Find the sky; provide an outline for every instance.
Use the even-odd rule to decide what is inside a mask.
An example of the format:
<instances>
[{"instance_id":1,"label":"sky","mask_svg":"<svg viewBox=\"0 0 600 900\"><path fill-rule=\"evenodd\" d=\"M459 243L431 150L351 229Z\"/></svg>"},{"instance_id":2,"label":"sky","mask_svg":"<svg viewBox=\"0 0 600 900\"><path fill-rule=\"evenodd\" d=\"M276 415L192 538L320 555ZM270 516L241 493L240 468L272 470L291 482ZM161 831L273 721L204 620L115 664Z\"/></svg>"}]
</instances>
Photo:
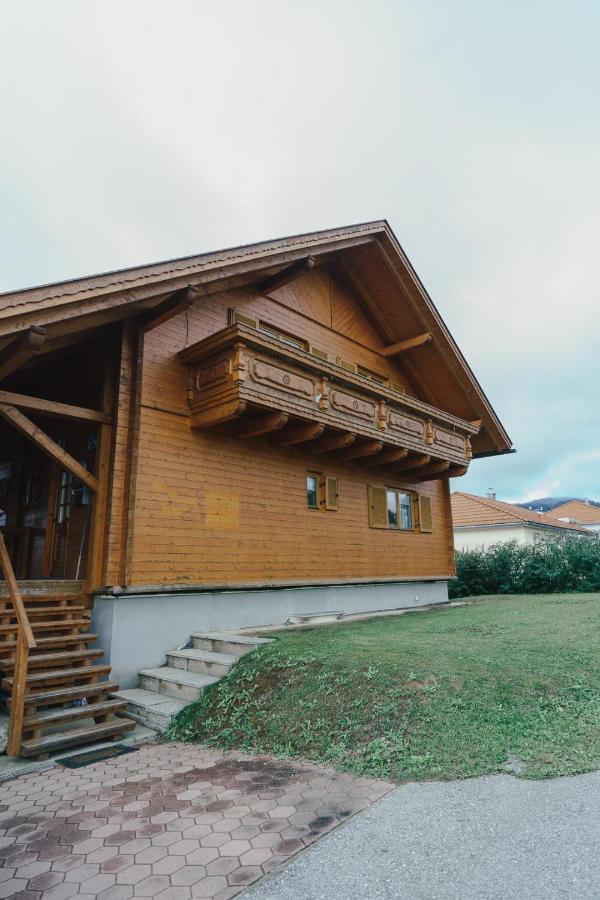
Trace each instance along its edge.
<instances>
[{"instance_id":1,"label":"sky","mask_svg":"<svg viewBox=\"0 0 600 900\"><path fill-rule=\"evenodd\" d=\"M424 0L219 1L189 0L0 0L0 292L289 234L387 218L513 440L517 454L478 461L451 488L481 493L493 487L499 499L525 501L550 494L600 498L600 143L600 8L596 2Z\"/></svg>"}]
</instances>

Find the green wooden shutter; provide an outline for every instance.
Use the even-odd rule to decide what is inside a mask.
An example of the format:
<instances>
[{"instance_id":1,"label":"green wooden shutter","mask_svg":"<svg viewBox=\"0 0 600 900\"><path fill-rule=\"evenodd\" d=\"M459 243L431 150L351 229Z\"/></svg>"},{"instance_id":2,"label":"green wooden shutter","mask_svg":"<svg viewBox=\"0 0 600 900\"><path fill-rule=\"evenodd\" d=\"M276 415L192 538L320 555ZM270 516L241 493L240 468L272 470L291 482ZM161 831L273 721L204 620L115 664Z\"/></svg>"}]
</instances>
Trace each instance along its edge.
<instances>
[{"instance_id":1,"label":"green wooden shutter","mask_svg":"<svg viewBox=\"0 0 600 900\"><path fill-rule=\"evenodd\" d=\"M325 506L326 510L338 510L338 480L336 477L326 476L325 481Z\"/></svg>"},{"instance_id":2,"label":"green wooden shutter","mask_svg":"<svg viewBox=\"0 0 600 900\"><path fill-rule=\"evenodd\" d=\"M419 527L421 532L426 533L431 533L433 530L433 526L431 500L429 496L423 495L419 495Z\"/></svg>"},{"instance_id":3,"label":"green wooden shutter","mask_svg":"<svg viewBox=\"0 0 600 900\"><path fill-rule=\"evenodd\" d=\"M369 499L369 521L371 527L388 528L388 523L386 488L382 486L369 485L368 493Z\"/></svg>"}]
</instances>

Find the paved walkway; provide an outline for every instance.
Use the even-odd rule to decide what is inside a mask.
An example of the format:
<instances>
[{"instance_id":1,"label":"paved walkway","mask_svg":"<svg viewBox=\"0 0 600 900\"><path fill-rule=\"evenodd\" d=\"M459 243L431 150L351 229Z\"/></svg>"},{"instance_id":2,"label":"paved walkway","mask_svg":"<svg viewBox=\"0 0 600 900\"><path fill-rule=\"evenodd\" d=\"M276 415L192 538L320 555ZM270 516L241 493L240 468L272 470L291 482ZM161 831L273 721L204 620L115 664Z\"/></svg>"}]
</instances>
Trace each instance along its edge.
<instances>
[{"instance_id":1,"label":"paved walkway","mask_svg":"<svg viewBox=\"0 0 600 900\"><path fill-rule=\"evenodd\" d=\"M378 804L360 814L295 859L280 873L274 874L244 894L244 900L416 900L552 900L563 898L586 900L600 897L600 772L586 775L535 782L500 776L459 782L412 784L395 789Z\"/></svg>"},{"instance_id":2,"label":"paved walkway","mask_svg":"<svg viewBox=\"0 0 600 900\"><path fill-rule=\"evenodd\" d=\"M196 745L146 744L135 752L72 771L60 766L27 774L0 785L0 898L19 900L65 900L71 897L105 900L142 900L153 897L163 900L188 900L198 897L227 900L335 827L391 790L390 784L342 775L330 769L210 751Z\"/></svg>"}]
</instances>

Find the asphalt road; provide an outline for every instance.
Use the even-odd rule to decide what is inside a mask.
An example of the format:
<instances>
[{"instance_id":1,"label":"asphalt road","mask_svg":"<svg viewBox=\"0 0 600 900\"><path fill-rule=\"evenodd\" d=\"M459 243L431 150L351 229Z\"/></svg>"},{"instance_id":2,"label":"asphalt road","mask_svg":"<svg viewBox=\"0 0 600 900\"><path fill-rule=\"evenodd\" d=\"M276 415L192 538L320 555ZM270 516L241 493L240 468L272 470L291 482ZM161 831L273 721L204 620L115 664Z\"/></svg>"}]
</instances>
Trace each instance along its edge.
<instances>
[{"instance_id":1,"label":"asphalt road","mask_svg":"<svg viewBox=\"0 0 600 900\"><path fill-rule=\"evenodd\" d=\"M600 898L600 772L573 777L533 782L506 775L448 783L409 784L395 789L381 801L349 821L295 858L284 870L267 877L244 895L244 900L374 900L396 898L425 900L473 900L581 898Z\"/></svg>"}]
</instances>

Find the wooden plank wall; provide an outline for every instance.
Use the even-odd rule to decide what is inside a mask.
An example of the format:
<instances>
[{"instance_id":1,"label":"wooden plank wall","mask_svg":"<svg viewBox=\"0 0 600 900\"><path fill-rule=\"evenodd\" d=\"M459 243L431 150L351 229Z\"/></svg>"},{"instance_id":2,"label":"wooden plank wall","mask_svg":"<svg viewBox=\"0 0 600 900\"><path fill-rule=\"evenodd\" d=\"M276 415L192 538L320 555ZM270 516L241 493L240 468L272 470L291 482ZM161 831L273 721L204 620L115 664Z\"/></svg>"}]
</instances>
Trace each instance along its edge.
<instances>
[{"instance_id":1,"label":"wooden plank wall","mask_svg":"<svg viewBox=\"0 0 600 900\"><path fill-rule=\"evenodd\" d=\"M273 448L265 438L242 442L214 432L191 432L186 404L187 372L175 356L176 352L227 325L227 307L233 306L243 315L258 317L304 338L327 353L353 361L402 383L405 379L398 365L378 354L383 343L348 292L325 271L318 270L281 289L271 299L240 290L198 300L194 307L145 335L138 452L135 476L134 530L129 536L130 565L124 582L135 585L200 583L208 585L385 578L450 574L453 566L448 541L447 484L438 480L420 488L431 496L434 527L431 534L387 532L368 527L367 484L382 479L353 464L334 464L324 457ZM339 478L339 510L324 512L306 509L305 478L308 469L326 472ZM127 540L117 519L114 498L109 545L108 583L121 583L123 547ZM121 466L128 446L118 421L115 466ZM119 402L119 422L126 411Z\"/></svg>"}]
</instances>

